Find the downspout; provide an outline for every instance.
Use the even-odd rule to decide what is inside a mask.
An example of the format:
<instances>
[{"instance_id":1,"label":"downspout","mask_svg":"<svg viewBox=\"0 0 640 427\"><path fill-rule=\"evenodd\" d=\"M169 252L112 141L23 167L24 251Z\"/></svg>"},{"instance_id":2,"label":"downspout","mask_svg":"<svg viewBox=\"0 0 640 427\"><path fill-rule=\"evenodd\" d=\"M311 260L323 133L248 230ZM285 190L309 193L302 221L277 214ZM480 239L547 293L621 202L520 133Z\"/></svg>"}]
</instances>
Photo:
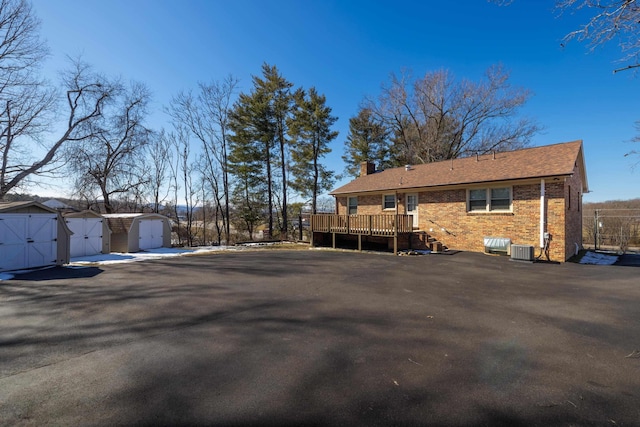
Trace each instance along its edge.
<instances>
[{"instance_id":1,"label":"downspout","mask_svg":"<svg viewBox=\"0 0 640 427\"><path fill-rule=\"evenodd\" d=\"M541 193L540 194L540 233L539 238L540 248L544 248L545 244L545 240L544 236L545 232L546 217L545 200L545 180L543 179L541 180L540 189Z\"/></svg>"}]
</instances>

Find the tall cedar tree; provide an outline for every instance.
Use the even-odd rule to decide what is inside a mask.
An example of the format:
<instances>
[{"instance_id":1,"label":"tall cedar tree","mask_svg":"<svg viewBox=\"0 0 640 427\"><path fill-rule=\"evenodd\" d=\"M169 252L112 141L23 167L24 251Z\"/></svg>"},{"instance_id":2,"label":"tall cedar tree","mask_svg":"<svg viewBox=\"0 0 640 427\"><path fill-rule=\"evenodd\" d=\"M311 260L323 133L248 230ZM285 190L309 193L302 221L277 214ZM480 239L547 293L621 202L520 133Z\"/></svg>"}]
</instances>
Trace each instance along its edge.
<instances>
[{"instance_id":1,"label":"tall cedar tree","mask_svg":"<svg viewBox=\"0 0 640 427\"><path fill-rule=\"evenodd\" d=\"M389 166L389 132L385 126L374 120L373 115L371 110L367 108L362 108L355 117L350 118L349 123L349 133L344 148L344 154L342 158L346 165L345 171L349 175L355 177L359 176L361 162L370 161L374 162L380 169Z\"/></svg>"},{"instance_id":2,"label":"tall cedar tree","mask_svg":"<svg viewBox=\"0 0 640 427\"><path fill-rule=\"evenodd\" d=\"M229 128L234 134L230 136L231 150L230 158L232 174L238 167L250 163L257 163L263 165L259 172L266 174L262 176L267 185L268 225L269 234L273 236L273 222L274 188L278 187L282 190L281 198L282 225L281 232L284 236L287 229L287 160L288 151L287 128L287 118L291 112L292 104L292 96L290 92L292 84L282 77L275 66L263 64L262 68L263 78L253 76L253 88L250 94L241 93L229 117ZM273 167L280 168L280 186L275 185L277 174L273 171ZM240 164L234 164L238 159L243 159Z\"/></svg>"},{"instance_id":3,"label":"tall cedar tree","mask_svg":"<svg viewBox=\"0 0 640 427\"><path fill-rule=\"evenodd\" d=\"M291 154L293 162L291 171L294 178L291 184L292 188L297 191L305 197L310 197L312 202L312 213L317 213L317 196L322 191L329 190L333 182L333 172L326 169L320 162L321 158L330 152L329 143L337 137L338 131L331 131L331 126L337 121L337 117L331 115L331 108L326 105L326 96L318 94L315 88L311 88L307 95L301 88L294 93L295 108L293 114L288 121L289 133L292 139L292 150Z\"/></svg>"}]
</instances>

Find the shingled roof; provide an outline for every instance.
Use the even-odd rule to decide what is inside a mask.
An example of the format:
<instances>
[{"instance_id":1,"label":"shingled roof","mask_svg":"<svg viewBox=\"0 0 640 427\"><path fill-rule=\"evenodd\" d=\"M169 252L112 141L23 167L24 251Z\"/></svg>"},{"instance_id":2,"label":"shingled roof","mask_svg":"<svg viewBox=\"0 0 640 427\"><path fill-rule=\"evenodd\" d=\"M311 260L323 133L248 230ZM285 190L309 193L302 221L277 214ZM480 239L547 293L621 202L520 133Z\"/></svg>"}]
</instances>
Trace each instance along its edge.
<instances>
[{"instance_id":1,"label":"shingled roof","mask_svg":"<svg viewBox=\"0 0 640 427\"><path fill-rule=\"evenodd\" d=\"M410 166L389 169L360 177L332 191L330 195L352 194L356 193L436 187L538 178L565 176L573 175L574 167L577 163L582 169L583 191L588 191L582 146L582 140L570 142L511 151Z\"/></svg>"}]
</instances>

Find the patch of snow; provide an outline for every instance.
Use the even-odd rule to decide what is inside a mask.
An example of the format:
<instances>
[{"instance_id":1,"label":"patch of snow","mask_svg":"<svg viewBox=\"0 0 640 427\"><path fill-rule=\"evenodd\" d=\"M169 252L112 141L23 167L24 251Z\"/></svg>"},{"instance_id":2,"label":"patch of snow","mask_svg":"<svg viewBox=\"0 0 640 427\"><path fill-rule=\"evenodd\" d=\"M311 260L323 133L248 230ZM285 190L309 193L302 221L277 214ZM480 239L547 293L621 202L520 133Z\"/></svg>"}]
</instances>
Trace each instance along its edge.
<instances>
[{"instance_id":1,"label":"patch of snow","mask_svg":"<svg viewBox=\"0 0 640 427\"><path fill-rule=\"evenodd\" d=\"M205 246L207 247L190 248L159 248L133 253L118 253L100 254L89 256L71 258L70 263L71 266L79 266L89 264L110 264L134 262L152 259L157 259L196 254L202 254L213 253L223 251L234 251L241 250L244 248L237 246Z\"/></svg>"},{"instance_id":2,"label":"patch of snow","mask_svg":"<svg viewBox=\"0 0 640 427\"><path fill-rule=\"evenodd\" d=\"M581 258L580 263L583 264L607 265L611 265L618 261L619 256L592 252L588 252Z\"/></svg>"},{"instance_id":3,"label":"patch of snow","mask_svg":"<svg viewBox=\"0 0 640 427\"><path fill-rule=\"evenodd\" d=\"M108 218L132 218L144 215L143 213L120 213L118 214L102 214L103 217Z\"/></svg>"}]
</instances>

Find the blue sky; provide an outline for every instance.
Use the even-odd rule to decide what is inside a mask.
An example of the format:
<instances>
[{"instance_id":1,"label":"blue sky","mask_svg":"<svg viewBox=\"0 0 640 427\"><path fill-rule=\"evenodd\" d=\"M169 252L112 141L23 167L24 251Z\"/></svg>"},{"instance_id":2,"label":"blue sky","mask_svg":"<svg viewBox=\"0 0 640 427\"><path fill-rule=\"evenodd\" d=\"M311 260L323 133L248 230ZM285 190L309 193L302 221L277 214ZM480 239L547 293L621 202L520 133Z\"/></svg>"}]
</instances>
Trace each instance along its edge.
<instances>
[{"instance_id":1,"label":"blue sky","mask_svg":"<svg viewBox=\"0 0 640 427\"><path fill-rule=\"evenodd\" d=\"M490 65L500 63L511 72L511 84L530 89L534 95L521 112L545 128L533 141L535 146L583 139L591 193L584 195L585 202L639 197L640 164L634 172L632 167L640 158L623 156L640 145L628 142L636 133L634 122L640 119L640 78L631 72L611 73L622 54L615 43L591 52L585 43L573 42L561 48L562 37L586 20L584 13L559 16L553 9L554 1L516 0L510 7L500 7L485 0L437 1L229 0L33 0L34 9L42 22L42 34L52 50L44 71L52 80L65 65L65 55L80 55L102 73L145 82L154 94L151 127L169 126L162 109L178 91L195 88L198 82L219 80L230 74L239 78L241 91L251 90L251 76L259 74L263 62L277 66L285 78L297 86L318 88L339 119L334 128L340 132L326 161L330 168L341 173L345 167L341 159L349 118L355 115L364 96L376 96L390 73L410 68L414 75L445 68L459 78L479 80ZM51 191L66 191L62 183Z\"/></svg>"}]
</instances>

